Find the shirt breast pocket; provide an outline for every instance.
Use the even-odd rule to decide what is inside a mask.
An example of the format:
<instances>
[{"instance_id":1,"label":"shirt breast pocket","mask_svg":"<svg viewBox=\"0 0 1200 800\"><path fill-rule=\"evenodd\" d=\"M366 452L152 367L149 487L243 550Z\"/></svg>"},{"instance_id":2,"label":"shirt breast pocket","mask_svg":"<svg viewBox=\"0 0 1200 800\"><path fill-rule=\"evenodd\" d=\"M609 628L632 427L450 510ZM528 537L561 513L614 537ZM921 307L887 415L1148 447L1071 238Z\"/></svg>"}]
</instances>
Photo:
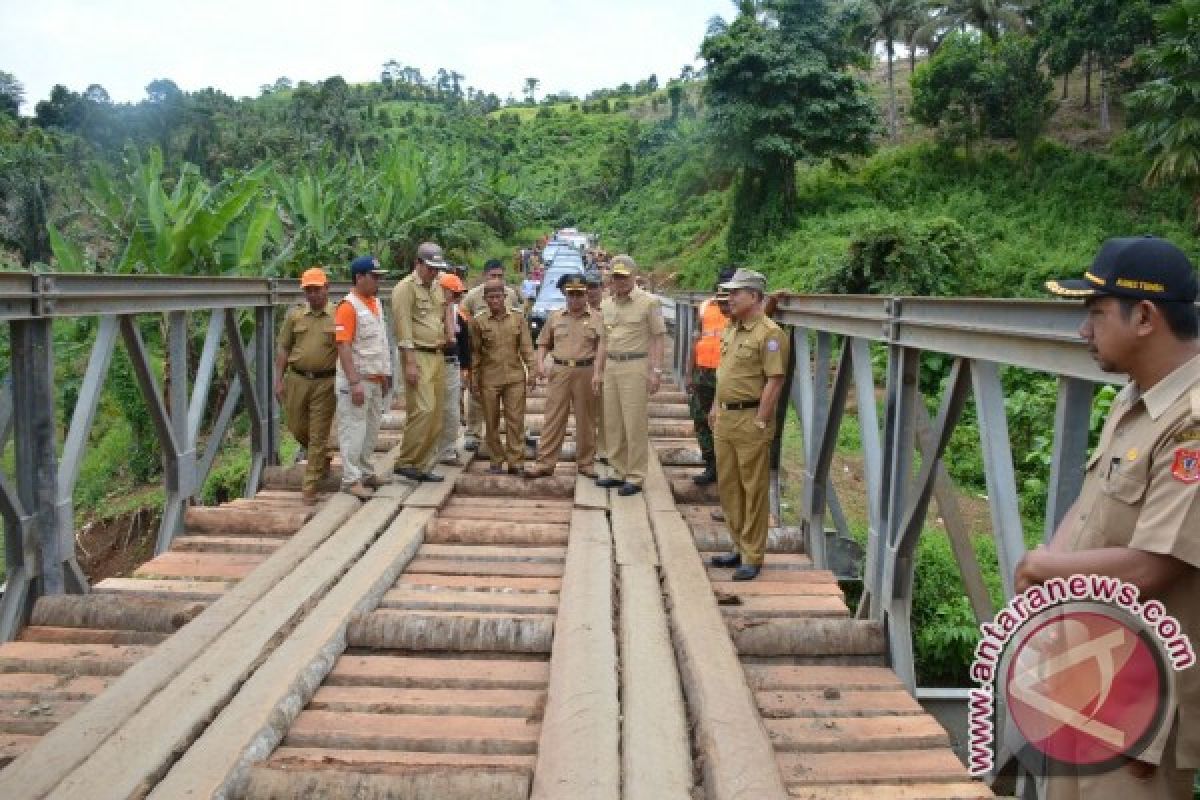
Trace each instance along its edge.
<instances>
[{"instance_id":1,"label":"shirt breast pocket","mask_svg":"<svg viewBox=\"0 0 1200 800\"><path fill-rule=\"evenodd\" d=\"M758 350L753 344L739 344L736 350L735 355L739 362L745 364L758 357Z\"/></svg>"},{"instance_id":2,"label":"shirt breast pocket","mask_svg":"<svg viewBox=\"0 0 1200 800\"><path fill-rule=\"evenodd\" d=\"M304 320L298 320L293 323L293 331L297 337L305 335L310 329L310 321L306 319Z\"/></svg>"}]
</instances>

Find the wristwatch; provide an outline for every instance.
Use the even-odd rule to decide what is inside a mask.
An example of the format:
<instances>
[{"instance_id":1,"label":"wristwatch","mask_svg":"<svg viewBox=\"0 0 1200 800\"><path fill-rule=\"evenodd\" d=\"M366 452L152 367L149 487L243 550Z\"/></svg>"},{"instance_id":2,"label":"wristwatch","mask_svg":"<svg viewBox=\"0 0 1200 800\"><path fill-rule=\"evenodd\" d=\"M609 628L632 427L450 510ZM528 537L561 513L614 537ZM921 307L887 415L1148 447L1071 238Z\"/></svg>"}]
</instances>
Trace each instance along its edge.
<instances>
[{"instance_id":1,"label":"wristwatch","mask_svg":"<svg viewBox=\"0 0 1200 800\"><path fill-rule=\"evenodd\" d=\"M662 375L663 371L661 368L655 368L652 370L654 374Z\"/></svg>"},{"instance_id":2,"label":"wristwatch","mask_svg":"<svg viewBox=\"0 0 1200 800\"><path fill-rule=\"evenodd\" d=\"M754 422L755 426L760 430L765 430L767 427L767 422L763 420L756 418Z\"/></svg>"}]
</instances>

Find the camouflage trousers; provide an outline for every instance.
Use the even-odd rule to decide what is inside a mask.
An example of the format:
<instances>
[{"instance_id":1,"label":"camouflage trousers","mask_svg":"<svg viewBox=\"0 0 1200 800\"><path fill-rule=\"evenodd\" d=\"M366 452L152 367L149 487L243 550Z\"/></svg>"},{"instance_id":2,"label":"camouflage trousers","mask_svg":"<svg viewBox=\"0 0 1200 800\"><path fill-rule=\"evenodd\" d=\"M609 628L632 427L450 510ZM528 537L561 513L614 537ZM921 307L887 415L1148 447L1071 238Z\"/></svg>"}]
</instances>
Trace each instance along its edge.
<instances>
[{"instance_id":1,"label":"camouflage trousers","mask_svg":"<svg viewBox=\"0 0 1200 800\"><path fill-rule=\"evenodd\" d=\"M696 366L693 371L692 387L688 395L689 408L697 439L705 464L715 465L715 453L713 433L708 421L708 416L715 400L716 386L716 370Z\"/></svg>"}]
</instances>

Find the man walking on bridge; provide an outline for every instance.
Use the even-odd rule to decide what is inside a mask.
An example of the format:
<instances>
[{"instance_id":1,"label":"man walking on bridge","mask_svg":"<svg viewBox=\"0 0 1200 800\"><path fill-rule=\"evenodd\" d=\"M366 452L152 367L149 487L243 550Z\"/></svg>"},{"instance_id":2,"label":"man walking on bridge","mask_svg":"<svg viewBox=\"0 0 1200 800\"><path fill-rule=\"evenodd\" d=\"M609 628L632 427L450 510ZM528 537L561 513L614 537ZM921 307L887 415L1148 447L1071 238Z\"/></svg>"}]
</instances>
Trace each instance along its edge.
<instances>
[{"instance_id":1,"label":"man walking on bridge","mask_svg":"<svg viewBox=\"0 0 1200 800\"><path fill-rule=\"evenodd\" d=\"M717 287L728 291L731 322L722 339L715 400L709 421L714 433L719 492L722 508L733 540L734 552L712 558L713 567L737 567L733 580L751 580L757 577L763 564L769 525L769 453L776 426L775 413L786 373L788 341L780 327L764 313L763 306L767 279L757 271L738 269L731 280Z\"/></svg>"},{"instance_id":2,"label":"man walking on bridge","mask_svg":"<svg viewBox=\"0 0 1200 800\"><path fill-rule=\"evenodd\" d=\"M602 387L606 429L605 442L613 475L597 481L597 485L606 488L619 487L618 493L627 496L641 492L648 464L648 397L659 390L661 382L665 327L658 298L635 287L636 263L627 255L618 255L612 262L612 294L601 303L604 330L593 379L597 391Z\"/></svg>"},{"instance_id":3,"label":"man walking on bridge","mask_svg":"<svg viewBox=\"0 0 1200 800\"><path fill-rule=\"evenodd\" d=\"M391 303L405 389L405 424L400 452L394 468L395 473L414 481L440 482L445 479L431 470L438 457L437 448L442 427L443 404L446 400L445 363L444 346L454 340L452 310L447 305L443 288L437 280L438 273L448 267L440 246L431 241L418 246L413 271L397 284L393 291Z\"/></svg>"},{"instance_id":4,"label":"man walking on bridge","mask_svg":"<svg viewBox=\"0 0 1200 800\"><path fill-rule=\"evenodd\" d=\"M1053 294L1085 300L1086 316L1080 331L1100 369L1132 379L1114 400L1096 449L1088 463L1079 499L1065 515L1050 543L1027 553L1016 569L1015 588L1019 592L1054 578L1103 574L1137 586L1141 598L1158 600L1195 647L1200 646L1200 448L1200 324L1196 314L1197 273L1184 253L1167 241L1151 237L1112 239L1105 242L1083 279L1047 282ZM1098 798L1191 800L1196 769L1200 766L1200 668L1194 665L1174 674L1174 696L1167 695L1163 731L1140 751L1123 753L1125 763L1101 774L1085 770L1052 775L1047 782L1048 800L1078 800Z\"/></svg>"},{"instance_id":5,"label":"man walking on bridge","mask_svg":"<svg viewBox=\"0 0 1200 800\"><path fill-rule=\"evenodd\" d=\"M305 505L315 505L319 481L329 472L328 440L336 404L334 384L338 348L334 340L334 319L328 307L328 279L320 267L312 267L301 275L301 284L307 303L289 310L279 334L275 366L274 389L277 399L283 404L289 430L306 453L307 463L303 484L303 501Z\"/></svg>"},{"instance_id":6,"label":"man walking on bridge","mask_svg":"<svg viewBox=\"0 0 1200 800\"><path fill-rule=\"evenodd\" d=\"M539 337L536 362L538 378L545 379L549 371L549 380L536 466L525 474L531 478L552 475L561 451L569 414L575 417L576 464L579 474L594 478L596 474L593 464L595 451L592 378L602 323L600 314L589 309L586 296L587 288L583 275L564 275L557 284L566 297L567 307L551 314ZM553 365L547 370L547 357L553 357Z\"/></svg>"},{"instance_id":7,"label":"man walking on bridge","mask_svg":"<svg viewBox=\"0 0 1200 800\"><path fill-rule=\"evenodd\" d=\"M351 263L350 272L353 288L336 309L334 330L338 351L336 383L339 449L343 464L342 488L360 499L368 499L381 484L371 463L384 408L384 398L390 394L392 369L389 343L378 297L378 280L385 274L376 258L368 255L357 258Z\"/></svg>"},{"instance_id":8,"label":"man walking on bridge","mask_svg":"<svg viewBox=\"0 0 1200 800\"><path fill-rule=\"evenodd\" d=\"M502 464L506 464L508 474L521 475L524 461L524 419L526 400L526 384L532 387L536 380L534 353L528 327L520 313L507 306L505 287L501 280L493 279L483 285L487 310L472 319L470 326L471 361L473 368L471 379L472 391L480 400L483 409L491 473L504 472ZM505 415L505 439L502 445L500 434L501 406Z\"/></svg>"}]
</instances>

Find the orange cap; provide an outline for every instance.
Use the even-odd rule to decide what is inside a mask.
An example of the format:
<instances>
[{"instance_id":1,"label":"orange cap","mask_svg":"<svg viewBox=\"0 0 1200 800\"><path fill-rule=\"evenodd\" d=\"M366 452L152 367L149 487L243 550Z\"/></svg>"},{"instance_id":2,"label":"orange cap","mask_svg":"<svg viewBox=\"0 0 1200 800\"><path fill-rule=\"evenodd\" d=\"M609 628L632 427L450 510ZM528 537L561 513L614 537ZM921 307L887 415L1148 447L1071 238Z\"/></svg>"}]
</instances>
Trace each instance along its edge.
<instances>
[{"instance_id":1,"label":"orange cap","mask_svg":"<svg viewBox=\"0 0 1200 800\"><path fill-rule=\"evenodd\" d=\"M439 281L443 289L452 292L465 292L465 286L459 276L453 273L447 272L443 272L440 276Z\"/></svg>"},{"instance_id":2,"label":"orange cap","mask_svg":"<svg viewBox=\"0 0 1200 800\"><path fill-rule=\"evenodd\" d=\"M320 267L313 267L302 272L300 283L302 289L312 286L326 286L328 282L326 274Z\"/></svg>"}]
</instances>

